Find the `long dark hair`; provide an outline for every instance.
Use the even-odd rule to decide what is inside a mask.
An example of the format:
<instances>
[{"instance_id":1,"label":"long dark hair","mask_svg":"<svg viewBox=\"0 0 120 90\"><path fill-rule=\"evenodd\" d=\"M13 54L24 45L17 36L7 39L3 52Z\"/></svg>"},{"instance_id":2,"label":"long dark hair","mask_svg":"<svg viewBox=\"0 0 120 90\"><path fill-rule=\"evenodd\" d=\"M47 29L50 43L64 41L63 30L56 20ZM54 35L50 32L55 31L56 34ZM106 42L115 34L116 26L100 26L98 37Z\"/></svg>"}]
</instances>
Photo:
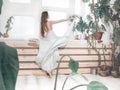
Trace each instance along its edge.
<instances>
[{"instance_id":1,"label":"long dark hair","mask_svg":"<svg viewBox=\"0 0 120 90\"><path fill-rule=\"evenodd\" d=\"M44 37L45 37L46 25L48 17L48 12L47 11L43 11L41 17L41 36Z\"/></svg>"}]
</instances>

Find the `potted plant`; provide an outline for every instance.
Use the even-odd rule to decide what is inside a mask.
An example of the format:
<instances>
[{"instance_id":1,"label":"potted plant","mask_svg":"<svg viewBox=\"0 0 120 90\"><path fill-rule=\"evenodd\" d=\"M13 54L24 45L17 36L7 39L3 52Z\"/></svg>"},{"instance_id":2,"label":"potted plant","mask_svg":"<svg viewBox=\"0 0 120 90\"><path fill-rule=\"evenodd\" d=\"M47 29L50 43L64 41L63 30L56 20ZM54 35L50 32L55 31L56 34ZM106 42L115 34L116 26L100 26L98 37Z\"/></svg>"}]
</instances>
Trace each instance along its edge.
<instances>
[{"instance_id":1,"label":"potted plant","mask_svg":"<svg viewBox=\"0 0 120 90\"><path fill-rule=\"evenodd\" d=\"M9 37L8 32L8 30L9 32L12 28L14 17L12 16L10 16L7 21L5 27L6 28L6 32L2 34L0 31L0 37L3 36L1 37L8 38Z\"/></svg>"},{"instance_id":2,"label":"potted plant","mask_svg":"<svg viewBox=\"0 0 120 90\"><path fill-rule=\"evenodd\" d=\"M102 35L104 31L106 31L105 27L103 26L105 25L100 25L102 26L98 28L102 28L98 30L100 31L97 31L97 28L95 22L94 22L92 17L89 15L85 16L87 17L87 21L83 20L84 19L80 16L81 17L75 16L77 17L79 21L74 25L74 31L77 30L77 31L83 33L81 34L85 34L86 39L85 37L86 41L88 39L101 40Z\"/></svg>"},{"instance_id":3,"label":"potted plant","mask_svg":"<svg viewBox=\"0 0 120 90\"><path fill-rule=\"evenodd\" d=\"M109 19L110 14L111 15L110 0L97 0L97 2L94 1L96 0L81 0L86 3L86 2L88 3L89 1L89 7L90 7L89 11L90 9L90 14L85 17L87 17L87 21L83 20L82 18L77 16L79 19L78 23L77 23L75 28L74 30L76 29L81 32L84 33L85 31L86 35L86 36L91 37L89 38L94 37L91 39L101 40L102 35L104 31L106 31L105 25L101 22L103 18L106 23Z\"/></svg>"},{"instance_id":4,"label":"potted plant","mask_svg":"<svg viewBox=\"0 0 120 90\"><path fill-rule=\"evenodd\" d=\"M87 14L87 19L86 21L82 19L84 18L80 17L77 16L78 19L79 17L79 20L76 25L75 28L76 29L81 32L87 34L85 35L89 45L92 49L96 51L98 58L98 72L99 74L99 71L103 73L104 72L106 72L106 75L104 73L104 76L110 75L109 74L109 68L110 70L109 66L106 65L105 55L104 52L105 48L103 47L102 47L104 59L104 65L102 65L100 64L101 60L101 55L99 49L97 49L96 44L97 42L96 41L97 39L98 43L101 42L102 35L104 31L106 31L105 25L102 23L101 22L102 19L104 19L104 21L108 22L111 11L110 4L110 0L97 0L97 2L94 1L96 0L92 0L91 2L89 1L91 0L83 0L83 2L88 2L88 1L90 2L89 6L90 8L91 13L88 16Z\"/></svg>"},{"instance_id":5,"label":"potted plant","mask_svg":"<svg viewBox=\"0 0 120 90\"><path fill-rule=\"evenodd\" d=\"M110 0L81 0L84 2L89 2L90 4L89 5L91 13L87 16L90 16L88 17L89 19L89 24L88 24L93 35L93 36L96 40L100 40L104 31L106 30L105 26L101 21L103 18L105 22L106 21L107 21L111 12L110 4Z\"/></svg>"}]
</instances>

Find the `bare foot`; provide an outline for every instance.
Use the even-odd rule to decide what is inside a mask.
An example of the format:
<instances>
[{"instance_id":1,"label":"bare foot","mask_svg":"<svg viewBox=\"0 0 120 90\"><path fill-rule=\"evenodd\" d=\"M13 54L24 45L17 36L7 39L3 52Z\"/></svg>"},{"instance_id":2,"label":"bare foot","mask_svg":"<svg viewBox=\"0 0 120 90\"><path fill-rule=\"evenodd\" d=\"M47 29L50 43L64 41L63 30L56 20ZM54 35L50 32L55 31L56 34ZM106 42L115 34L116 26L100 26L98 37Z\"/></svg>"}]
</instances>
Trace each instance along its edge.
<instances>
[{"instance_id":1,"label":"bare foot","mask_svg":"<svg viewBox=\"0 0 120 90\"><path fill-rule=\"evenodd\" d=\"M42 71L46 73L47 76L49 76L49 78L52 78L52 74L53 76L52 72L49 72L42 69Z\"/></svg>"},{"instance_id":2,"label":"bare foot","mask_svg":"<svg viewBox=\"0 0 120 90\"><path fill-rule=\"evenodd\" d=\"M52 78L52 73L51 72L47 72L46 70L46 74L50 77L48 78Z\"/></svg>"}]
</instances>

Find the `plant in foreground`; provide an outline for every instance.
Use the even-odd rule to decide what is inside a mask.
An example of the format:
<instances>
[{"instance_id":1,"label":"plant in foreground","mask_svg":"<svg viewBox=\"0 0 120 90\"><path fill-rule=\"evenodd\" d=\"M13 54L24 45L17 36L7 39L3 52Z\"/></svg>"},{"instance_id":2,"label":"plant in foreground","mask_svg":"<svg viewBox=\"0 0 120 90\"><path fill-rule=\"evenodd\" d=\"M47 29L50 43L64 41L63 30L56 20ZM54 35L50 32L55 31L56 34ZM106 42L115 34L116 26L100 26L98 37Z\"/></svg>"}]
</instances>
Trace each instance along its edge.
<instances>
[{"instance_id":1,"label":"plant in foreground","mask_svg":"<svg viewBox=\"0 0 120 90\"><path fill-rule=\"evenodd\" d=\"M67 76L63 84L62 89L63 90L64 90L65 85L67 81L69 78L70 77L79 73L77 73L79 67L79 63L73 59L68 55L65 55L61 57L58 63L58 66L56 72L55 81L54 86L54 90L58 90L56 89L57 87L57 82L59 67L61 62L64 57L67 56L70 58L69 64L69 68L70 68L72 72ZM87 88L87 90L108 90L108 89L105 85L100 82L96 81L92 81L87 84L81 84L74 87L69 90L73 90L77 88L82 86L86 86ZM88 80L84 75L80 74L87 82Z\"/></svg>"}]
</instances>

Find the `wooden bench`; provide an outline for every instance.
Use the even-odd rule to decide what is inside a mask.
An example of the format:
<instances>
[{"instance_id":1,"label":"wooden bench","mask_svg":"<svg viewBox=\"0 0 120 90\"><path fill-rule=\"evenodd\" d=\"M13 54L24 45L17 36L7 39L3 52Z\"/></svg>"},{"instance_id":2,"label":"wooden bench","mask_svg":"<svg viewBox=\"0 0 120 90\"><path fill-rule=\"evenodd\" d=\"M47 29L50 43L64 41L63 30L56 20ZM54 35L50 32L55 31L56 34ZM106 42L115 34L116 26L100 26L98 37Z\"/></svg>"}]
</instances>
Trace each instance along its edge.
<instances>
[{"instance_id":1,"label":"wooden bench","mask_svg":"<svg viewBox=\"0 0 120 90\"><path fill-rule=\"evenodd\" d=\"M78 72L81 73L91 73L91 69L98 66L98 58L97 53L93 50L91 48L91 53L88 52L88 46L86 42L87 41L83 41L75 40L73 41L71 41L64 47L59 48L60 57L65 54L70 56L74 59L79 62L79 68ZM45 74L38 66L35 62L35 59L39 49L38 50L38 46L32 46L28 45L29 42L28 41L20 40L16 41L18 40L9 40L5 41L7 44L11 46L16 48L18 52L19 60L20 64L19 64L20 66L19 75L43 75ZM69 59L68 57L64 57L64 58L61 63L60 67L59 74L68 74L72 71L68 68L68 63ZM109 60L111 60L110 53L111 51L109 43L107 46L107 53L106 51L105 56L107 60L107 64L110 65L111 65L111 61ZM100 52L102 56L101 55L102 63L103 63L104 58L102 54L102 49ZM97 49L101 49L101 46L102 45L97 45ZM54 74L55 72L57 70L54 70Z\"/></svg>"}]
</instances>

